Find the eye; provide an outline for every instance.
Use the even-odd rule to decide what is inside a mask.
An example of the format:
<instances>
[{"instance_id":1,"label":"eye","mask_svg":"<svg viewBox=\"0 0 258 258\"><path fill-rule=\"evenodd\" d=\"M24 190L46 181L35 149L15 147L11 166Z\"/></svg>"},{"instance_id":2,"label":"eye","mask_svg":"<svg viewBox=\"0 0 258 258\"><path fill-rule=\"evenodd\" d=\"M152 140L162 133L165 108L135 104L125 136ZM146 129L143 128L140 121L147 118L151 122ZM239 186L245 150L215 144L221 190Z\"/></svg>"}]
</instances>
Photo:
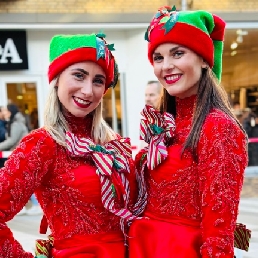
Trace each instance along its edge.
<instances>
[{"instance_id":1,"label":"eye","mask_svg":"<svg viewBox=\"0 0 258 258\"><path fill-rule=\"evenodd\" d=\"M78 80L83 80L85 76L83 73L79 72L76 72L72 75Z\"/></svg>"},{"instance_id":2,"label":"eye","mask_svg":"<svg viewBox=\"0 0 258 258\"><path fill-rule=\"evenodd\" d=\"M174 52L173 55L174 58L179 58L185 53L183 51L179 50L178 50Z\"/></svg>"},{"instance_id":3,"label":"eye","mask_svg":"<svg viewBox=\"0 0 258 258\"><path fill-rule=\"evenodd\" d=\"M104 85L105 84L105 80L101 78L94 78L93 83L101 85Z\"/></svg>"},{"instance_id":4,"label":"eye","mask_svg":"<svg viewBox=\"0 0 258 258\"><path fill-rule=\"evenodd\" d=\"M159 55L157 55L153 57L153 61L156 62L160 62L164 59L163 56Z\"/></svg>"}]
</instances>

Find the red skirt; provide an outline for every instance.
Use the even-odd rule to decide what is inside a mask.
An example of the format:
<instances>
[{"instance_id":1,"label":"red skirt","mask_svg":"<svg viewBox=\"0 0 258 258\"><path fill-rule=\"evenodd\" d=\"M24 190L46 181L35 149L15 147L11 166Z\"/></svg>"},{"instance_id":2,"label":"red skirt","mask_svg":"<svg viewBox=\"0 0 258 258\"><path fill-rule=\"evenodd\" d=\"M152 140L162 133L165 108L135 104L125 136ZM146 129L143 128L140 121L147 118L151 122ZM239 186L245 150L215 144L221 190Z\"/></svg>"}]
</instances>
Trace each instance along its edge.
<instances>
[{"instance_id":1,"label":"red skirt","mask_svg":"<svg viewBox=\"0 0 258 258\"><path fill-rule=\"evenodd\" d=\"M192 220L177 218L161 218L151 214L145 213L144 215L150 219L143 219L134 221L131 226L129 232L129 258L190 258L201 258L200 249L202 242L201 237L200 222Z\"/></svg>"},{"instance_id":2,"label":"red skirt","mask_svg":"<svg viewBox=\"0 0 258 258\"><path fill-rule=\"evenodd\" d=\"M55 258L125 258L126 248L124 242L123 234L119 232L114 233L104 234L100 234L89 236L79 235L81 236L74 236L68 239L54 241L54 246L52 250L52 257Z\"/></svg>"}]
</instances>

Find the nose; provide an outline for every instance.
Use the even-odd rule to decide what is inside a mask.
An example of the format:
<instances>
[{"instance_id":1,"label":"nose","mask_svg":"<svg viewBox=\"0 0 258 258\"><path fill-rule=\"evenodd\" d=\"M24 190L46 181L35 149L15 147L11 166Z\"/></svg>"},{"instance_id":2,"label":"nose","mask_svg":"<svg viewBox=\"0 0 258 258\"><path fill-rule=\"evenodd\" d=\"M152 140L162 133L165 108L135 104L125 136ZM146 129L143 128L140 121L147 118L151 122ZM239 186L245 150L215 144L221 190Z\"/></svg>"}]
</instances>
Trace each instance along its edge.
<instances>
[{"instance_id":1,"label":"nose","mask_svg":"<svg viewBox=\"0 0 258 258\"><path fill-rule=\"evenodd\" d=\"M163 68L162 66L163 70L169 70L174 68L174 66L173 61L169 58L164 58L163 63Z\"/></svg>"},{"instance_id":2,"label":"nose","mask_svg":"<svg viewBox=\"0 0 258 258\"><path fill-rule=\"evenodd\" d=\"M87 97L89 97L93 96L93 83L89 80L88 80L84 82L81 88L81 92Z\"/></svg>"}]
</instances>

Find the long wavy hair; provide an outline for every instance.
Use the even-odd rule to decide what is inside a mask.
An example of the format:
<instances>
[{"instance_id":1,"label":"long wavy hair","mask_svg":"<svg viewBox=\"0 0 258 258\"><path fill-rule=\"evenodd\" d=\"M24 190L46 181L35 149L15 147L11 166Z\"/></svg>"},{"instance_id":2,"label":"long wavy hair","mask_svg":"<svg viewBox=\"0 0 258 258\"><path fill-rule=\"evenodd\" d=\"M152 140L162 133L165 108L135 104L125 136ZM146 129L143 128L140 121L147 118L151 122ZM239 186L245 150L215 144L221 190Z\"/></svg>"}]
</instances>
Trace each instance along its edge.
<instances>
[{"instance_id":1,"label":"long wavy hair","mask_svg":"<svg viewBox=\"0 0 258 258\"><path fill-rule=\"evenodd\" d=\"M44 126L45 128L56 142L62 146L66 146L65 139L65 133L69 130L69 126L62 112L61 103L58 97L57 93L57 89L56 85L58 78L55 78L50 84L50 90L44 112ZM93 117L93 121L91 131L91 136L94 142L101 145L109 141L117 138L116 134L108 125L104 120L102 114L102 100L94 111L92 111Z\"/></svg>"},{"instance_id":2,"label":"long wavy hair","mask_svg":"<svg viewBox=\"0 0 258 258\"><path fill-rule=\"evenodd\" d=\"M227 94L223 87L221 87L219 83L211 69L207 68L208 69L202 69L202 72L197 93L196 106L194 111L192 124L190 132L184 144L182 152L183 153L185 149L189 149L193 155L196 161L197 159L197 151L196 151L200 136L203 124L205 119L212 109L216 108L227 114L232 120L236 122L244 133L245 133L244 129L233 113L230 104ZM168 112L176 116L176 101L174 96L170 96L167 91L163 88L163 95L160 104L159 108L161 112Z\"/></svg>"}]
</instances>

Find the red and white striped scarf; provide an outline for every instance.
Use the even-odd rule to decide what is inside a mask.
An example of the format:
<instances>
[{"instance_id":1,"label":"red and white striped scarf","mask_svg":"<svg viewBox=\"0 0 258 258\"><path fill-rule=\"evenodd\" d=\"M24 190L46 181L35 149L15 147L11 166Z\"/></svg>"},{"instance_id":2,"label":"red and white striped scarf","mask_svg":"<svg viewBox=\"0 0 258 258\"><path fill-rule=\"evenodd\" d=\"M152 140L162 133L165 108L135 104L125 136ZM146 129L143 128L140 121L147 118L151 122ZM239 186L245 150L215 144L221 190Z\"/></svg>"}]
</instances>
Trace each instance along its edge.
<instances>
[{"instance_id":1,"label":"red and white striped scarf","mask_svg":"<svg viewBox=\"0 0 258 258\"><path fill-rule=\"evenodd\" d=\"M83 157L90 154L97 168L96 172L100 179L101 187L101 194L102 202L105 208L117 216L121 217L121 227L124 232L124 221L127 222L131 221L137 218L128 208L130 191L129 182L125 175L126 173L130 173L130 167L128 161L131 156L131 147L129 138L122 138L110 141L104 145L98 145L88 138L80 138L70 132L66 132L66 140L67 148L70 154L75 157ZM120 197L118 196L122 196L123 208L117 208L115 204L115 199Z\"/></svg>"}]
</instances>

